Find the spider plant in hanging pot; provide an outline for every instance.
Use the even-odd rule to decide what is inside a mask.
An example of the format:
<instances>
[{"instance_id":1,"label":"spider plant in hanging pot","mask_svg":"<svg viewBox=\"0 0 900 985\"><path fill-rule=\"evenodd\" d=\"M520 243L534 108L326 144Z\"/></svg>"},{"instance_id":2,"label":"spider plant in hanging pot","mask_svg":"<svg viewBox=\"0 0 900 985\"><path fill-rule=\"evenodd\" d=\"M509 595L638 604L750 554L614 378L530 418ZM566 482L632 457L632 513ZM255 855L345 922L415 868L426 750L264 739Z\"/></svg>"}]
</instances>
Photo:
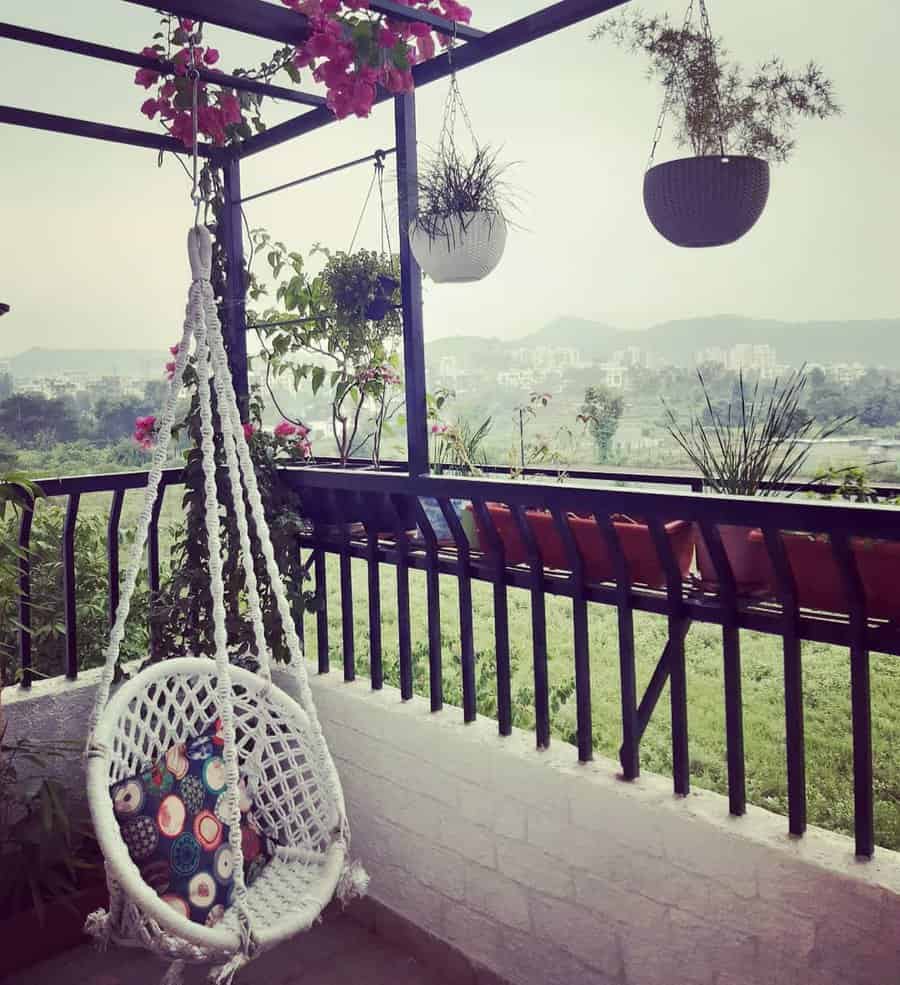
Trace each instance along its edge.
<instances>
[{"instance_id":1,"label":"spider plant in hanging pot","mask_svg":"<svg viewBox=\"0 0 900 985\"><path fill-rule=\"evenodd\" d=\"M644 205L651 223L660 234L675 245L694 248L725 245L737 241L756 224L767 204L770 184L769 162L785 162L795 147L792 131L798 117L823 119L841 112L833 97L833 84L813 61L798 73L789 72L780 58L772 57L749 75L740 64L731 62L721 40L711 33L705 0L699 0L700 25L694 26L694 0L690 1L682 27L674 27L667 16L649 18L640 12L606 19L591 37L608 38L630 51L646 53L650 60L650 75L662 83L665 95L643 188ZM669 112L677 118L676 144L691 148L692 156L653 165L656 151Z\"/></svg>"},{"instance_id":2,"label":"spider plant in hanging pot","mask_svg":"<svg viewBox=\"0 0 900 985\"><path fill-rule=\"evenodd\" d=\"M503 175L506 167L498 161L496 152L487 147L476 146L472 156L466 159L452 143L441 149L424 170L419 182L419 210L410 227L410 243L415 258L425 273L438 283L462 283L482 280L496 268L504 253L508 229L503 207L504 197Z\"/></svg>"}]
</instances>

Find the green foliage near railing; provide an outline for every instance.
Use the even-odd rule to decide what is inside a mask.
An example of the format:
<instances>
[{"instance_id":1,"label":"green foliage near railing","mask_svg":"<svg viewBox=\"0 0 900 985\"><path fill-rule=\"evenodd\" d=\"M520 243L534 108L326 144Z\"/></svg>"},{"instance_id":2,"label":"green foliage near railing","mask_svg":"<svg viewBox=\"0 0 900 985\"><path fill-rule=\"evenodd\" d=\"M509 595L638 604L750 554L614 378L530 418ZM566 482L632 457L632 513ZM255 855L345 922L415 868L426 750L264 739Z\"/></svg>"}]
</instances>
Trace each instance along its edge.
<instances>
[{"instance_id":1,"label":"green foliage near railing","mask_svg":"<svg viewBox=\"0 0 900 985\"><path fill-rule=\"evenodd\" d=\"M535 727L534 690L530 684L522 683L521 656L513 650L510 655L510 675L513 682L511 698L512 722L514 727L532 731ZM498 717L496 664L482 653L476 656L476 708L479 715L493 719ZM564 713L565 706L575 692L574 676L550 687L551 732L563 741L574 742L574 730L570 717ZM458 651L450 641L446 641L442 678L444 702L449 706L463 707L462 669ZM418 644L412 650L413 690L417 696L428 697L430 693L428 650L426 644ZM398 653L389 651L383 654L383 671L384 683L394 688L400 688L400 670ZM357 653L355 659L356 673L367 678L370 672L368 653Z\"/></svg>"},{"instance_id":2,"label":"green foliage near railing","mask_svg":"<svg viewBox=\"0 0 900 985\"><path fill-rule=\"evenodd\" d=\"M55 676L63 672L66 646L61 548L65 510L60 504L40 501L35 510L28 554L31 568L32 606L32 658L34 672L40 676ZM107 529L105 520L99 515L82 515L76 523L74 545L76 572L76 607L79 665L83 669L101 663L108 629ZM11 684L18 674L18 564L14 557L13 563L0 564L0 683ZM128 660L146 655L148 642L148 594L145 574L141 573L122 650ZM8 557L17 540L18 518L8 514L0 523L0 555ZM131 538L123 534L122 545Z\"/></svg>"},{"instance_id":3,"label":"green foliage near railing","mask_svg":"<svg viewBox=\"0 0 900 985\"><path fill-rule=\"evenodd\" d=\"M89 870L99 871L99 856L86 810L72 803L65 784L53 776L53 767L62 768L79 755L79 742L43 742L28 738L6 739L4 727L0 726L0 920L32 907L43 922L45 904L55 899L68 896L77 890L81 876Z\"/></svg>"}]
</instances>

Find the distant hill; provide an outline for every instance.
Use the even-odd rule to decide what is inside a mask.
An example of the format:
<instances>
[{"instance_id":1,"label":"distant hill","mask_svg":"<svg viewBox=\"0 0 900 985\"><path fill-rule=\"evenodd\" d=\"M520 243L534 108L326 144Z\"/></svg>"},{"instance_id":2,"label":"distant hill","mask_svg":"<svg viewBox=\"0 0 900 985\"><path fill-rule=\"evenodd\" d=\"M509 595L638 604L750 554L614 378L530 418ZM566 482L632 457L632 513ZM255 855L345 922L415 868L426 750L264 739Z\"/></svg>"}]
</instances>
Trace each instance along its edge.
<instances>
[{"instance_id":1,"label":"distant hill","mask_svg":"<svg viewBox=\"0 0 900 985\"><path fill-rule=\"evenodd\" d=\"M158 350L125 350L51 349L33 348L8 359L9 369L14 378L19 379L67 374L84 374L92 376L149 377L160 376L167 356Z\"/></svg>"},{"instance_id":2,"label":"distant hill","mask_svg":"<svg viewBox=\"0 0 900 985\"><path fill-rule=\"evenodd\" d=\"M549 345L577 348L587 359L602 360L628 345L636 345L655 354L663 363L680 366L692 366L696 350L716 346L727 349L738 343L769 344L775 348L778 361L797 367L805 362L859 362L865 365L900 368L900 318L863 320L792 322L748 318L730 314L662 322L640 331L622 331L605 323L570 317L557 318L533 334L509 340L489 339L473 336L437 340L427 345L429 362L446 355L455 355L464 367L467 361L480 364L502 362L516 349Z\"/></svg>"}]
</instances>

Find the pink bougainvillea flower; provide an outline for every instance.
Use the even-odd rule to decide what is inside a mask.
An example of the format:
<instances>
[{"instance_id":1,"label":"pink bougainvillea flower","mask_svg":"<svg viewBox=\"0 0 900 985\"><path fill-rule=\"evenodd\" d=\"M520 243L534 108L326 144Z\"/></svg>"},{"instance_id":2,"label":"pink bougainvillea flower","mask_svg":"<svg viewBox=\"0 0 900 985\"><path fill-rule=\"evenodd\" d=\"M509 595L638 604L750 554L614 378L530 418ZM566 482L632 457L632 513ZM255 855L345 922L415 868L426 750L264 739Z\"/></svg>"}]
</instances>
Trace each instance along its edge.
<instances>
[{"instance_id":1,"label":"pink bougainvillea flower","mask_svg":"<svg viewBox=\"0 0 900 985\"><path fill-rule=\"evenodd\" d=\"M141 112L150 119L154 119L160 108L157 100L152 98L145 100L141 107Z\"/></svg>"},{"instance_id":2,"label":"pink bougainvillea flower","mask_svg":"<svg viewBox=\"0 0 900 985\"><path fill-rule=\"evenodd\" d=\"M177 343L169 347L169 351L172 356L177 356L181 346Z\"/></svg>"},{"instance_id":3,"label":"pink bougainvillea flower","mask_svg":"<svg viewBox=\"0 0 900 985\"><path fill-rule=\"evenodd\" d=\"M170 80L165 82L161 88L160 93L161 98L169 100L177 93L177 87L173 81Z\"/></svg>"},{"instance_id":4,"label":"pink bougainvillea flower","mask_svg":"<svg viewBox=\"0 0 900 985\"><path fill-rule=\"evenodd\" d=\"M448 425L442 424L433 424L431 428L431 433L435 435L443 435L449 430Z\"/></svg>"},{"instance_id":5,"label":"pink bougainvillea flower","mask_svg":"<svg viewBox=\"0 0 900 985\"><path fill-rule=\"evenodd\" d=\"M225 125L238 124L243 123L243 116L241 110L240 103L236 95L229 93L223 93L219 98L219 105L222 115L222 119Z\"/></svg>"},{"instance_id":6,"label":"pink bougainvillea flower","mask_svg":"<svg viewBox=\"0 0 900 985\"><path fill-rule=\"evenodd\" d=\"M220 55L219 50L209 47L211 48L207 48L203 56L203 61L208 65L214 65L219 61Z\"/></svg>"},{"instance_id":7,"label":"pink bougainvillea flower","mask_svg":"<svg viewBox=\"0 0 900 985\"><path fill-rule=\"evenodd\" d=\"M254 424L250 422L245 422L242 426L245 439L249 441L256 432L258 428Z\"/></svg>"},{"instance_id":8,"label":"pink bougainvillea flower","mask_svg":"<svg viewBox=\"0 0 900 985\"><path fill-rule=\"evenodd\" d=\"M147 89L156 84L159 79L159 73L150 69L142 68L135 73L135 83Z\"/></svg>"},{"instance_id":9,"label":"pink bougainvillea flower","mask_svg":"<svg viewBox=\"0 0 900 985\"><path fill-rule=\"evenodd\" d=\"M135 443L145 450L149 450L153 448L155 442L156 420L154 416L138 417L135 422L135 427L133 437Z\"/></svg>"},{"instance_id":10,"label":"pink bougainvillea flower","mask_svg":"<svg viewBox=\"0 0 900 985\"><path fill-rule=\"evenodd\" d=\"M165 370L167 378L170 381L174 379L176 368L176 364L173 360L165 364Z\"/></svg>"},{"instance_id":11,"label":"pink bougainvillea flower","mask_svg":"<svg viewBox=\"0 0 900 985\"><path fill-rule=\"evenodd\" d=\"M273 432L276 436L286 438L294 435L296 429L295 425L287 421L282 421L275 427Z\"/></svg>"}]
</instances>

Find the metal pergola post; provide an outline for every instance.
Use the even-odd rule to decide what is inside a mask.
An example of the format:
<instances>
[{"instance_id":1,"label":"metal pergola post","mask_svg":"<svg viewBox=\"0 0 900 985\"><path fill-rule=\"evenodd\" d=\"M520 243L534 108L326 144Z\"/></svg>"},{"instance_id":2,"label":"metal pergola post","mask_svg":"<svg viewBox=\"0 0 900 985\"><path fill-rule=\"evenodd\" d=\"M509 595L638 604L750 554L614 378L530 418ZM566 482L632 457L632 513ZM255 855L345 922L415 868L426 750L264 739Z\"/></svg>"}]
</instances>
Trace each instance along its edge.
<instances>
[{"instance_id":1,"label":"metal pergola post","mask_svg":"<svg viewBox=\"0 0 900 985\"><path fill-rule=\"evenodd\" d=\"M237 156L226 158L223 165L223 193L224 201L223 216L224 230L220 240L226 256L227 278L225 289L225 316L223 331L233 381L242 421L249 421L249 400L250 396L247 345L246 313L245 309L246 291L243 244L243 220L241 206L241 184L240 161Z\"/></svg>"},{"instance_id":2,"label":"metal pergola post","mask_svg":"<svg viewBox=\"0 0 900 985\"><path fill-rule=\"evenodd\" d=\"M410 475L428 474L429 465L423 304L421 270L410 248L409 227L418 207L418 170L415 95L409 94L395 97L395 140L397 152L397 178L399 209L399 250L400 254L405 395L406 405L407 458Z\"/></svg>"}]
</instances>

